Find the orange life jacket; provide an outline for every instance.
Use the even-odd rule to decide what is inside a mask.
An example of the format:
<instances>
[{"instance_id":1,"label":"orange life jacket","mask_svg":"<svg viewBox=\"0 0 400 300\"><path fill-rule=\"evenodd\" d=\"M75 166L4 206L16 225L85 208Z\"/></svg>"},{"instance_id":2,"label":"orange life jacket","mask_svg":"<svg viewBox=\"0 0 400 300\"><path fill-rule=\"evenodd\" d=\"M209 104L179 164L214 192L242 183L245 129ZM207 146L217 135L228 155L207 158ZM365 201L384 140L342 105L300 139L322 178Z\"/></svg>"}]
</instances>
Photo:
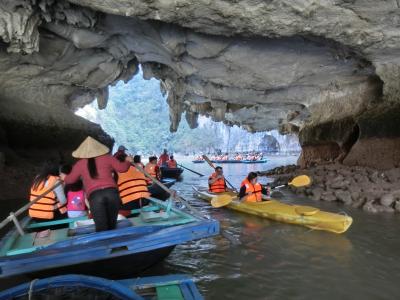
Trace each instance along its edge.
<instances>
[{"instance_id":1,"label":"orange life jacket","mask_svg":"<svg viewBox=\"0 0 400 300\"><path fill-rule=\"evenodd\" d=\"M245 201L250 202L261 202L262 200L262 187L260 183L257 183L253 185L251 182L249 182L247 178L242 182L241 186L245 186L246 188L246 194L252 192L252 194L250 195L246 195L245 197Z\"/></svg>"},{"instance_id":2,"label":"orange life jacket","mask_svg":"<svg viewBox=\"0 0 400 300\"><path fill-rule=\"evenodd\" d=\"M56 195L54 190L43 197L34 204L29 208L29 216L33 218L48 219L54 219L54 212L58 210L62 214L66 213L67 209L66 207L67 203L61 204L57 199ZM35 200L39 196L47 191L55 185L60 178L56 176L49 176L46 182L40 183L36 190L32 187L30 191L30 201Z\"/></svg>"},{"instance_id":3,"label":"orange life jacket","mask_svg":"<svg viewBox=\"0 0 400 300\"><path fill-rule=\"evenodd\" d=\"M215 193L219 193L224 192L226 191L226 187L225 180L224 178L219 178L219 179L214 182L214 183L209 185L209 191ZM217 177L217 175L218 174L214 173L209 177L209 179L213 179Z\"/></svg>"},{"instance_id":4,"label":"orange life jacket","mask_svg":"<svg viewBox=\"0 0 400 300\"><path fill-rule=\"evenodd\" d=\"M168 168L177 168L177 164L176 160L168 160L167 162Z\"/></svg>"},{"instance_id":5,"label":"orange life jacket","mask_svg":"<svg viewBox=\"0 0 400 300\"><path fill-rule=\"evenodd\" d=\"M159 179L158 173L157 171L159 167L156 165L150 164L152 163L147 163L145 167L145 171L151 176L157 179ZM147 179L148 184L149 183L152 183L151 179Z\"/></svg>"},{"instance_id":6,"label":"orange life jacket","mask_svg":"<svg viewBox=\"0 0 400 300\"><path fill-rule=\"evenodd\" d=\"M143 198L147 198L150 197L150 193L148 192L147 183L147 177L131 165L127 172L123 173L118 173L118 188L121 200L123 204Z\"/></svg>"}]
</instances>

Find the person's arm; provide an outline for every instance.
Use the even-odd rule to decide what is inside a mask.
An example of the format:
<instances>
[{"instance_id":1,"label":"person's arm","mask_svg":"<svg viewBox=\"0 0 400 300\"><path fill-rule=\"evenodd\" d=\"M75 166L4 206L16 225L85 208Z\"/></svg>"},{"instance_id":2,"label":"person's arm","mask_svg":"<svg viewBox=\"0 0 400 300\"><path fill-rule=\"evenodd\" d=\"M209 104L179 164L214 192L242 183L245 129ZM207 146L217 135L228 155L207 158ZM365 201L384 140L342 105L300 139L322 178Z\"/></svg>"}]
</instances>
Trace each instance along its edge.
<instances>
[{"instance_id":1,"label":"person's arm","mask_svg":"<svg viewBox=\"0 0 400 300\"><path fill-rule=\"evenodd\" d=\"M213 177L210 176L208 180L208 184L211 185L215 183L218 179L218 176L213 178Z\"/></svg>"},{"instance_id":2,"label":"person's arm","mask_svg":"<svg viewBox=\"0 0 400 300\"><path fill-rule=\"evenodd\" d=\"M79 180L81 176L80 164L78 161L73 167L71 171L68 175L61 173L60 177L63 179L65 184L72 184Z\"/></svg>"},{"instance_id":3,"label":"person's arm","mask_svg":"<svg viewBox=\"0 0 400 300\"><path fill-rule=\"evenodd\" d=\"M127 156L125 161L124 162L120 162L119 160L114 157L110 156L110 162L112 167L115 171L119 173L123 173L127 172L131 164L130 160L130 156Z\"/></svg>"},{"instance_id":4,"label":"person's arm","mask_svg":"<svg viewBox=\"0 0 400 300\"><path fill-rule=\"evenodd\" d=\"M63 205L66 204L67 200L65 195L63 186L61 185L57 187L54 190L55 193L58 201Z\"/></svg>"},{"instance_id":5,"label":"person's arm","mask_svg":"<svg viewBox=\"0 0 400 300\"><path fill-rule=\"evenodd\" d=\"M269 196L268 190L263 186L262 187L261 193L264 195Z\"/></svg>"},{"instance_id":6,"label":"person's arm","mask_svg":"<svg viewBox=\"0 0 400 300\"><path fill-rule=\"evenodd\" d=\"M242 198L246 196L246 186L244 185L240 188L239 195L239 199L242 200Z\"/></svg>"}]
</instances>

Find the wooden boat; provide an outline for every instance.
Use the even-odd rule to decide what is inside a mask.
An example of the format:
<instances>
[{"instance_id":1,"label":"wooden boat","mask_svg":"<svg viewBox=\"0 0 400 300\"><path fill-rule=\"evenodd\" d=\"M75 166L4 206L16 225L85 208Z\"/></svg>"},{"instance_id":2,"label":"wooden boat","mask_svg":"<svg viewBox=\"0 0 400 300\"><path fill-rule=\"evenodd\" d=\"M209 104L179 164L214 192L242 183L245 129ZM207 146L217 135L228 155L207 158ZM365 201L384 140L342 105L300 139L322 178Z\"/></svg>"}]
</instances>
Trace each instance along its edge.
<instances>
[{"instance_id":1,"label":"wooden boat","mask_svg":"<svg viewBox=\"0 0 400 300\"><path fill-rule=\"evenodd\" d=\"M175 275L157 276L122 280L114 281L98 277L69 274L36 280L32 282L28 282L0 292L0 300L19 299L102 299L144 300L146 299L165 300L169 299L184 300L199 300L203 299L192 279L184 275Z\"/></svg>"},{"instance_id":2,"label":"wooden boat","mask_svg":"<svg viewBox=\"0 0 400 300\"><path fill-rule=\"evenodd\" d=\"M184 171L183 168L176 168L160 167L161 172L163 180L165 178L173 178L178 179Z\"/></svg>"},{"instance_id":3,"label":"wooden boat","mask_svg":"<svg viewBox=\"0 0 400 300\"><path fill-rule=\"evenodd\" d=\"M203 163L206 161L202 160L192 160L192 163L197 163L195 164L199 163Z\"/></svg>"},{"instance_id":4,"label":"wooden boat","mask_svg":"<svg viewBox=\"0 0 400 300\"><path fill-rule=\"evenodd\" d=\"M234 163L240 163L243 161L239 160L211 160L211 162L218 164Z\"/></svg>"},{"instance_id":5,"label":"wooden boat","mask_svg":"<svg viewBox=\"0 0 400 300\"><path fill-rule=\"evenodd\" d=\"M261 202L252 203L246 202L239 202L237 198L237 194L233 192L218 193L220 195L226 194L235 197L233 201L225 207L229 209L245 213L259 216L265 218L281 222L300 225L316 230L323 230L338 233L342 233L348 230L352 223L352 217L345 215L321 211L317 208L306 206L294 205L286 204L276 200L272 200ZM212 199L218 195L209 192L206 188L199 188L193 187L195 195L199 198L211 202Z\"/></svg>"},{"instance_id":6,"label":"wooden boat","mask_svg":"<svg viewBox=\"0 0 400 300\"><path fill-rule=\"evenodd\" d=\"M156 184L153 184L149 186L148 189L152 197L156 198L163 201L168 199L170 195L164 190ZM165 186L169 188L176 183L176 179L166 178L164 179L161 180L161 181Z\"/></svg>"},{"instance_id":7,"label":"wooden boat","mask_svg":"<svg viewBox=\"0 0 400 300\"><path fill-rule=\"evenodd\" d=\"M179 244L216 235L219 231L219 223L215 220L197 217L175 207L172 200L165 202L150 198L151 205L137 210L133 210L128 218L118 221L117 229L103 232L95 232L93 220L89 220L85 217L44 222L35 222L27 216L19 223L21 228L16 227L9 231L0 241L0 278L4 278L27 273L37 277L69 273L92 274L100 276L127 276L137 273L162 260Z\"/></svg>"},{"instance_id":8,"label":"wooden boat","mask_svg":"<svg viewBox=\"0 0 400 300\"><path fill-rule=\"evenodd\" d=\"M247 164L263 163L267 163L267 159L262 159L260 160L243 160L240 162Z\"/></svg>"}]
</instances>

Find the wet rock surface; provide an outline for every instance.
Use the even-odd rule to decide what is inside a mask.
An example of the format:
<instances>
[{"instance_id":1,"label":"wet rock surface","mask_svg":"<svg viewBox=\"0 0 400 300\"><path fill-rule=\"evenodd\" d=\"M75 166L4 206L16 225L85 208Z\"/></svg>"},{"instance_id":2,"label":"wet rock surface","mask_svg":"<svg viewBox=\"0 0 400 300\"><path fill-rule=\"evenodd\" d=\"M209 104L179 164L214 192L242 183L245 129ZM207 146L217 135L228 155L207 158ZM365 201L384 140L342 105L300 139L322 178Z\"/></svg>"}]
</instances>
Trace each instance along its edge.
<instances>
[{"instance_id":1,"label":"wet rock surface","mask_svg":"<svg viewBox=\"0 0 400 300\"><path fill-rule=\"evenodd\" d=\"M366 167L357 166L353 167L335 163L315 166L305 169L295 166L291 166L279 167L259 174L275 178L271 186L275 186L288 183L293 177L305 174L311 177L312 181L312 185L305 188L298 188L290 187L292 191L299 194L303 194L316 201L326 201L330 202L335 201L374 213L381 212L400 212L400 168L395 168L384 171Z\"/></svg>"}]
</instances>

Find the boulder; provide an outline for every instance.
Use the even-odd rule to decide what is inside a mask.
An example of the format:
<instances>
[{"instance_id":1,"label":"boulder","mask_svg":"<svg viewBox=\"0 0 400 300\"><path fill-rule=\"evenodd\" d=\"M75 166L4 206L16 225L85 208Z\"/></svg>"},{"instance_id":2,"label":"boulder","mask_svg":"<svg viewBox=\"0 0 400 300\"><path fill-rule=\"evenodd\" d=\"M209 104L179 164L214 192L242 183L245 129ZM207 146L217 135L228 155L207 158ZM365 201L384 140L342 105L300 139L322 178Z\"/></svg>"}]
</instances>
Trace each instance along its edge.
<instances>
[{"instance_id":1,"label":"boulder","mask_svg":"<svg viewBox=\"0 0 400 300\"><path fill-rule=\"evenodd\" d=\"M332 193L334 192L326 191L328 192L323 192L321 196L321 200L329 202L332 202L337 200L336 196Z\"/></svg>"},{"instance_id":2,"label":"boulder","mask_svg":"<svg viewBox=\"0 0 400 300\"><path fill-rule=\"evenodd\" d=\"M338 201L342 202L349 205L353 202L352 197L350 192L348 191L347 191L338 190L334 192L334 193Z\"/></svg>"}]
</instances>

